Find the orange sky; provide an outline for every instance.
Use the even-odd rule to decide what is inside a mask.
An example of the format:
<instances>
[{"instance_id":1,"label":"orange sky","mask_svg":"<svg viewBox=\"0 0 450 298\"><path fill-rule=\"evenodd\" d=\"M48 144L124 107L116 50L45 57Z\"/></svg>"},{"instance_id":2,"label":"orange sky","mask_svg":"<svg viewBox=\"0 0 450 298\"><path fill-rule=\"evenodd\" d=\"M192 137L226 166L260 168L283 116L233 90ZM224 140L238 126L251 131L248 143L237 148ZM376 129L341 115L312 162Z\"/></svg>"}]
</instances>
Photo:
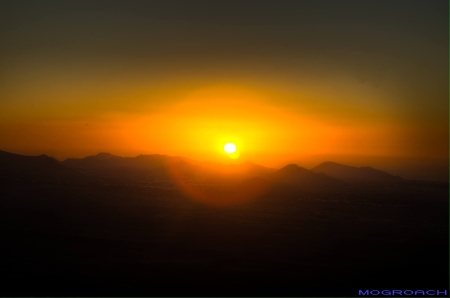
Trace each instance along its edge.
<instances>
[{"instance_id":1,"label":"orange sky","mask_svg":"<svg viewBox=\"0 0 450 298\"><path fill-rule=\"evenodd\" d=\"M446 129L437 123L424 128L399 118L397 108L390 106L387 93L365 86L358 86L350 77L347 81L327 83L328 88L321 88L311 82L302 88L281 92L279 86L249 86L227 83L205 84L201 87L180 89L175 85L165 86L156 92L141 90L139 95L131 86L128 99L125 92L116 96L118 103L136 105L127 111L107 110L111 98L99 99L86 96L81 100L71 101L70 95L66 101L52 102L51 90L41 94L50 94L48 98L27 106L19 101L6 106L0 129L2 136L0 144L3 150L33 154L48 153L60 158L89 155L104 151L126 156L155 153L186 156L195 159L205 160L228 161L222 149L225 143L234 141L240 152L240 159L253 161L269 166L277 166L313 155L332 155L424 157L429 156L446 157L448 144L435 140L436 136L445 137ZM168 104L160 105L135 98L144 97L147 91L149 100L153 97L172 97ZM290 98L295 96L300 104L289 103ZM31 89L23 97L30 96L37 90ZM55 97L64 96L65 90L61 89ZM83 88L86 94L92 93ZM112 105L118 104L112 100Z\"/></svg>"},{"instance_id":2,"label":"orange sky","mask_svg":"<svg viewBox=\"0 0 450 298\"><path fill-rule=\"evenodd\" d=\"M227 141L237 143L240 157L237 161L249 160L266 166L277 167L293 162L309 167L329 159L355 165L390 165L398 159L441 160L444 165L448 160L448 8L448 3L416 1L405 10L403 5L392 3L388 9L379 1L330 3L324 6L315 1L291 2L280 5L260 2L257 10L251 5L243 4L238 11L228 2L207 5L198 9L184 1L175 5L123 1L99 5L56 2L51 6L32 4L0 3L0 150L32 155L47 154L62 159L106 152L124 156L153 153L184 156L199 160L230 161L222 148Z\"/></svg>"}]
</instances>

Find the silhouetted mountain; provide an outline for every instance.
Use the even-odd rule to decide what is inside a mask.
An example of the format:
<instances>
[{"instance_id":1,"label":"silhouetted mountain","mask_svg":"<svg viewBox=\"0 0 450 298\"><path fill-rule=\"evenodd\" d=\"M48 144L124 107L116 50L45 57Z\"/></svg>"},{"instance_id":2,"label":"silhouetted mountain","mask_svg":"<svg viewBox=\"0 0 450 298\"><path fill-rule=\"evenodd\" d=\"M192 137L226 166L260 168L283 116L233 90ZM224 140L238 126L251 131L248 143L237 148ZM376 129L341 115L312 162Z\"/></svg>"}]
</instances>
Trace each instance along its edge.
<instances>
[{"instance_id":1,"label":"silhouetted mountain","mask_svg":"<svg viewBox=\"0 0 450 298\"><path fill-rule=\"evenodd\" d=\"M371 167L360 167L360 168L349 166L344 165L328 161L321 164L310 170L316 173L322 173L339 180L350 183L358 183L389 182L399 182L404 180L398 176L394 176L386 172L375 169Z\"/></svg>"},{"instance_id":2,"label":"silhouetted mountain","mask_svg":"<svg viewBox=\"0 0 450 298\"><path fill-rule=\"evenodd\" d=\"M289 165L275 172L248 162L240 164L221 164L197 162L179 157L148 155L126 158L104 153L82 159L72 159L65 162L120 175L164 171L186 177L213 177L255 176L226 184L221 180L210 181L187 179L171 188L165 179L139 179L104 183L82 184L56 183L49 185L48 181L66 181L82 175L47 156L23 156L0 151L1 220L0 238L5 245L0 245L2 291L12 295L58 297L91 295L152 296L232 296L238 288L240 296L265 295L277 296L283 288L282 296L330 296L343 290L350 294L355 293L355 284L369 285L374 279L380 288L391 288L394 282L398 288L408 289L412 286L431 289L448 287L448 189L438 185L410 182L394 184L390 187L369 186L357 187L294 165ZM326 284L328 292L319 292ZM32 177L15 181L16 177Z\"/></svg>"},{"instance_id":3,"label":"silhouetted mountain","mask_svg":"<svg viewBox=\"0 0 450 298\"><path fill-rule=\"evenodd\" d=\"M240 180L245 180L253 177L257 177L268 178L270 174L276 170L255 164L245 160L245 162L238 164L231 163L227 164L216 163L206 162L200 162L194 163L198 166L204 169L208 174L213 175L219 178L230 178Z\"/></svg>"},{"instance_id":4,"label":"silhouetted mountain","mask_svg":"<svg viewBox=\"0 0 450 298\"><path fill-rule=\"evenodd\" d=\"M268 177L268 175L276 171L274 169L265 167L248 161L245 161L245 162L239 165L242 169L243 168L250 173L248 174L258 177Z\"/></svg>"},{"instance_id":5,"label":"silhouetted mountain","mask_svg":"<svg viewBox=\"0 0 450 298\"><path fill-rule=\"evenodd\" d=\"M94 156L89 156L81 159L71 158L64 160L63 164L83 171L92 174L101 176L121 178L137 178L148 177L173 178L181 175L187 177L206 179L247 179L253 177L265 177L274 170L248 162L240 164L222 164L210 162L201 162L177 156L156 155L141 155L134 157L121 157L112 155L108 153L100 153Z\"/></svg>"},{"instance_id":6,"label":"silhouetted mountain","mask_svg":"<svg viewBox=\"0 0 450 298\"><path fill-rule=\"evenodd\" d=\"M8 180L15 179L44 182L71 183L86 183L90 181L90 178L69 168L58 161L54 158L46 155L34 156L27 156L1 151L0 152L0 177Z\"/></svg>"},{"instance_id":7,"label":"silhouetted mountain","mask_svg":"<svg viewBox=\"0 0 450 298\"><path fill-rule=\"evenodd\" d=\"M170 162L175 162L183 160L182 158L178 157L171 157L157 154L153 155L141 155L134 157L122 157L113 155L109 153L100 153L93 156L88 156L80 159L74 158L70 158L63 161L65 165L78 168L116 168L120 167L143 168L158 168L163 166Z\"/></svg>"},{"instance_id":8,"label":"silhouetted mountain","mask_svg":"<svg viewBox=\"0 0 450 298\"><path fill-rule=\"evenodd\" d=\"M141 155L134 157L123 157L117 156L107 153L100 153L93 156L88 156L80 159L74 158L65 159L62 163L65 165L93 175L105 177L124 178L149 177L149 176L162 178L167 176L167 169L168 165L181 161L182 159L178 157L170 157L162 155Z\"/></svg>"},{"instance_id":9,"label":"silhouetted mountain","mask_svg":"<svg viewBox=\"0 0 450 298\"><path fill-rule=\"evenodd\" d=\"M273 178L275 182L303 186L311 186L315 187L320 186L326 186L339 185L340 181L337 180L324 174L318 174L299 166L295 164L290 164L277 171L273 174Z\"/></svg>"}]
</instances>

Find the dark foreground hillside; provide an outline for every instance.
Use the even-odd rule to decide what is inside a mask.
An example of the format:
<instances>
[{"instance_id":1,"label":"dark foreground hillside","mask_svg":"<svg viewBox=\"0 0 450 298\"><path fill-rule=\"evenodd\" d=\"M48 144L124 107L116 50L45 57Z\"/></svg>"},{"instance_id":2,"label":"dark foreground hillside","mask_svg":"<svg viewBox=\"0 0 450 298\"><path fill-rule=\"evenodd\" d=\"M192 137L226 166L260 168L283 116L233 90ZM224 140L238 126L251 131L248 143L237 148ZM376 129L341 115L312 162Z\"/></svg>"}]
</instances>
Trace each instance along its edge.
<instances>
[{"instance_id":1,"label":"dark foreground hillside","mask_svg":"<svg viewBox=\"0 0 450 298\"><path fill-rule=\"evenodd\" d=\"M276 186L263 192L254 201L226 208L210 207L193 201L175 188L112 184L66 184L23 181L19 179L2 179L1 184L2 194L0 213L2 244L0 274L2 296L334 296L356 296L359 289L448 289L448 186L413 183L384 187L338 186L334 188L292 188Z\"/></svg>"}]
</instances>

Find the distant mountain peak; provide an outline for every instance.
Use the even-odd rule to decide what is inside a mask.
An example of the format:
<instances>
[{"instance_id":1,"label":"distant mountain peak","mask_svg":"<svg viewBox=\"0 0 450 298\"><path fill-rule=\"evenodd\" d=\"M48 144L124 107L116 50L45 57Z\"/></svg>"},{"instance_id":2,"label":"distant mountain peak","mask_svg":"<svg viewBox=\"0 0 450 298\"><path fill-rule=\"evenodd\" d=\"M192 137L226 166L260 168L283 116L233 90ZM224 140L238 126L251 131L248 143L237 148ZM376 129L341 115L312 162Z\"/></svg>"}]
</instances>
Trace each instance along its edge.
<instances>
[{"instance_id":1,"label":"distant mountain peak","mask_svg":"<svg viewBox=\"0 0 450 298\"><path fill-rule=\"evenodd\" d=\"M341 165L341 164L331 161L326 161L320 164L321 165Z\"/></svg>"},{"instance_id":2,"label":"distant mountain peak","mask_svg":"<svg viewBox=\"0 0 450 298\"><path fill-rule=\"evenodd\" d=\"M299 168L299 166L297 164L289 164L285 166L282 168L289 169Z\"/></svg>"},{"instance_id":3,"label":"distant mountain peak","mask_svg":"<svg viewBox=\"0 0 450 298\"><path fill-rule=\"evenodd\" d=\"M344 165L333 162L328 161L323 163L310 170L316 173L323 173L331 177L347 182L397 182L401 180L401 177L394 176L388 173L374 168L369 166L361 167L356 167Z\"/></svg>"},{"instance_id":4,"label":"distant mountain peak","mask_svg":"<svg viewBox=\"0 0 450 298\"><path fill-rule=\"evenodd\" d=\"M289 164L280 169L280 171L293 171L306 170L306 169L296 164Z\"/></svg>"},{"instance_id":5,"label":"distant mountain peak","mask_svg":"<svg viewBox=\"0 0 450 298\"><path fill-rule=\"evenodd\" d=\"M296 164L289 164L278 170L279 173L283 173L288 175L307 174L313 174L313 173L306 169Z\"/></svg>"},{"instance_id":6,"label":"distant mountain peak","mask_svg":"<svg viewBox=\"0 0 450 298\"><path fill-rule=\"evenodd\" d=\"M90 159L103 160L107 160L115 158L116 159L121 159L124 157L117 156L110 153L105 152L101 152L96 155L88 156L84 158Z\"/></svg>"},{"instance_id":7,"label":"distant mountain peak","mask_svg":"<svg viewBox=\"0 0 450 298\"><path fill-rule=\"evenodd\" d=\"M44 154L37 156L38 159L43 160L50 162L54 162L59 163L59 161L58 161L53 157L46 155L47 154Z\"/></svg>"},{"instance_id":8,"label":"distant mountain peak","mask_svg":"<svg viewBox=\"0 0 450 298\"><path fill-rule=\"evenodd\" d=\"M325 175L318 174L304 168L295 164L288 164L274 173L275 180L279 182L305 186L314 186L335 185L340 182Z\"/></svg>"},{"instance_id":9,"label":"distant mountain peak","mask_svg":"<svg viewBox=\"0 0 450 298\"><path fill-rule=\"evenodd\" d=\"M105 152L101 152L99 153L95 156L102 157L109 157L113 156L112 154Z\"/></svg>"}]
</instances>

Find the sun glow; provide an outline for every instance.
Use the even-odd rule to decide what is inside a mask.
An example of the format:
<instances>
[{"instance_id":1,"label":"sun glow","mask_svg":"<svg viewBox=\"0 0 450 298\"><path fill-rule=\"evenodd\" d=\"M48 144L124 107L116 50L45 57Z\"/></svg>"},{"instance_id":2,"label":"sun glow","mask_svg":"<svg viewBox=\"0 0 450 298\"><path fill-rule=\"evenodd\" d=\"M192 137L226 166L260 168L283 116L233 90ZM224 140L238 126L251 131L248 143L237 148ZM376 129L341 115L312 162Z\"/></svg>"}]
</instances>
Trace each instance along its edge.
<instances>
[{"instance_id":1,"label":"sun glow","mask_svg":"<svg viewBox=\"0 0 450 298\"><path fill-rule=\"evenodd\" d=\"M230 154L234 153L236 150L236 145L232 143L227 143L226 145L225 143L224 150L224 151Z\"/></svg>"}]
</instances>

